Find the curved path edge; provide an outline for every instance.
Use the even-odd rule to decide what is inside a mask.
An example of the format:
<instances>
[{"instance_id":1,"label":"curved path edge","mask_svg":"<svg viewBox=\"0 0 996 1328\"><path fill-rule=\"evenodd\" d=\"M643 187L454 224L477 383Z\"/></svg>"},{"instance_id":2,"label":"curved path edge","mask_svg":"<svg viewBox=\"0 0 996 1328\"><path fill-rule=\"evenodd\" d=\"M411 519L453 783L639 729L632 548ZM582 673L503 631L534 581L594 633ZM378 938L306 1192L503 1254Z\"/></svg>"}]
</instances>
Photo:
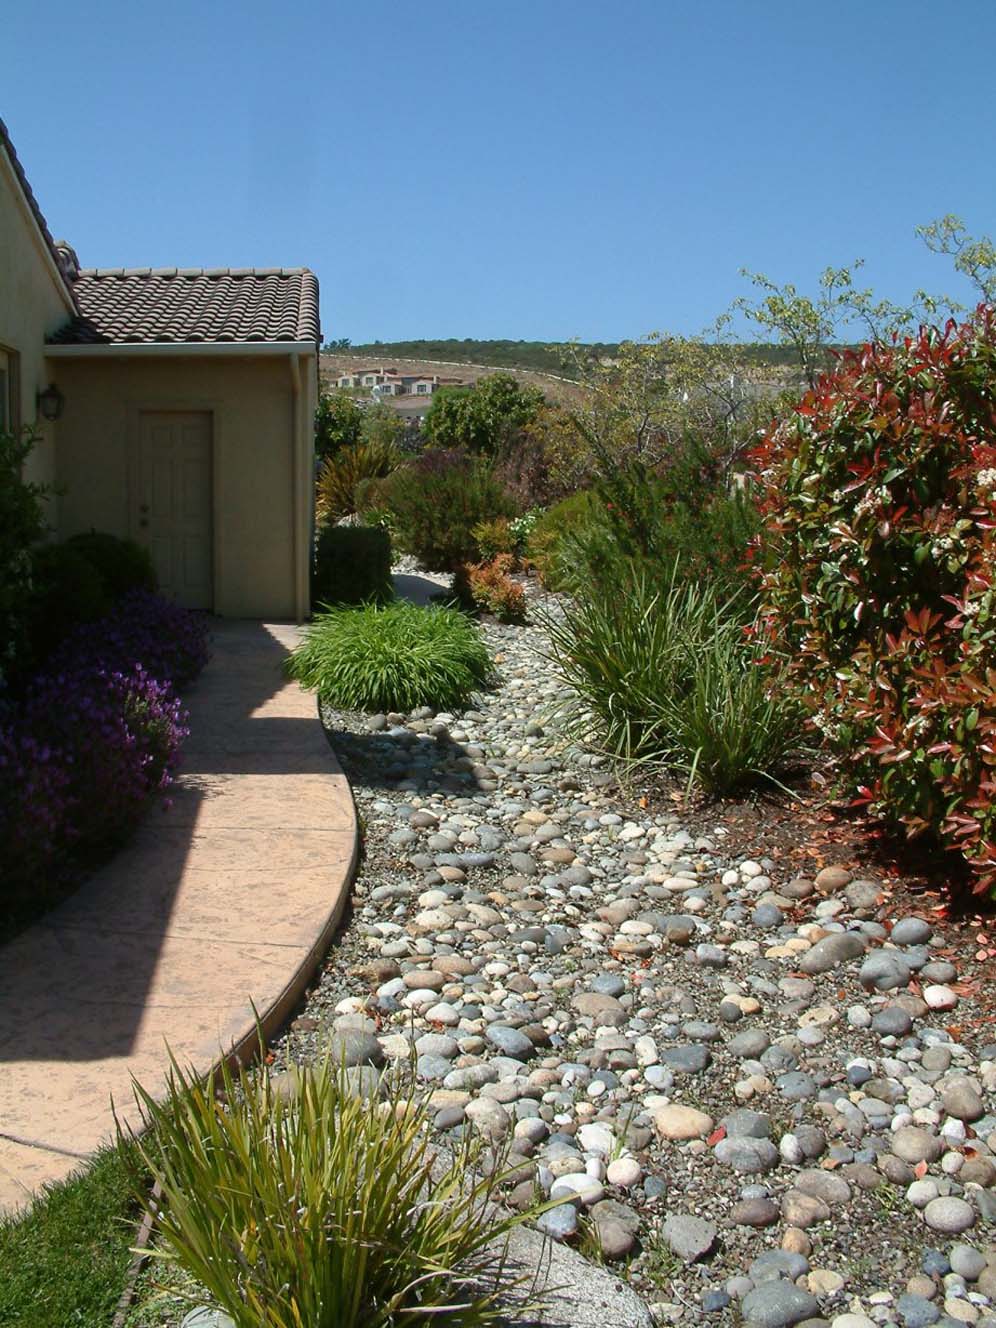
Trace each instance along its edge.
<instances>
[{"instance_id":1,"label":"curved path edge","mask_svg":"<svg viewBox=\"0 0 996 1328\"><path fill-rule=\"evenodd\" d=\"M223 1060L248 1059L257 1048L257 1014L265 1037L287 1020L325 954L346 907L359 855L358 822L351 789L324 734L314 698L284 676L283 664L298 635L295 626L222 621L213 626L212 660L185 698L191 717L182 770L166 813L154 807L129 843L70 898L0 950L0 1212L21 1209L44 1185L63 1179L115 1135L112 1104L123 1123L138 1126L132 1079L159 1097L165 1093L169 1047L179 1063L203 1075Z\"/></svg>"}]
</instances>

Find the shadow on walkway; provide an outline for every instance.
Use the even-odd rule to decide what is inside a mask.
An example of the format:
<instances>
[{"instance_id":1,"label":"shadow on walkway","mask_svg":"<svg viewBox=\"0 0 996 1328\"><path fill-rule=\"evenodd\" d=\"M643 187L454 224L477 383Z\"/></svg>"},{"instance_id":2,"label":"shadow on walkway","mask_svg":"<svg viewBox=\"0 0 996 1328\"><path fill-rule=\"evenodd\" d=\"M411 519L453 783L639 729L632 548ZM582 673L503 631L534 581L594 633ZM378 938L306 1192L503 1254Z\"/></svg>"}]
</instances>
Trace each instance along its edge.
<instances>
[{"instance_id":1,"label":"shadow on walkway","mask_svg":"<svg viewBox=\"0 0 996 1328\"><path fill-rule=\"evenodd\" d=\"M314 699L284 677L282 665L296 638L296 628L219 620L214 629L212 661L185 697L191 717L180 776L169 807L154 805L130 842L55 910L0 950L0 1206L11 1203L10 1172L21 1186L24 1159L11 1141L80 1154L91 1153L112 1127L108 1100L129 1106L132 1074L155 1092L162 1081L167 1041L180 1059L204 1071L254 1027L253 1004L262 1014L281 1005L341 908L355 854L355 814L348 785L322 735Z\"/></svg>"}]
</instances>

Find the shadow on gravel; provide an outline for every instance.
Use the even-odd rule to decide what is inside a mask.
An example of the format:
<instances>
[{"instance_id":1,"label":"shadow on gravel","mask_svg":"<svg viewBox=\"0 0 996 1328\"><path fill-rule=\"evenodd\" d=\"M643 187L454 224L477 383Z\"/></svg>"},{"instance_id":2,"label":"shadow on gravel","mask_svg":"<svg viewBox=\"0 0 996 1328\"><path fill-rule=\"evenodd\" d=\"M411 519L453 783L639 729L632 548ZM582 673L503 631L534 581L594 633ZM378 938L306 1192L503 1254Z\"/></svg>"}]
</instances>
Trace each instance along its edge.
<instances>
[{"instance_id":1,"label":"shadow on gravel","mask_svg":"<svg viewBox=\"0 0 996 1328\"><path fill-rule=\"evenodd\" d=\"M395 590L399 597L423 608L433 602L439 602L447 598L447 587L427 577L415 574L395 573L392 578Z\"/></svg>"},{"instance_id":2,"label":"shadow on gravel","mask_svg":"<svg viewBox=\"0 0 996 1328\"><path fill-rule=\"evenodd\" d=\"M404 729L370 732L355 731L344 726L333 717L322 715L322 721L326 736L352 785L395 792L399 790L421 795L437 792L469 796L482 791L482 778L489 785L494 774L481 759L471 756L461 744Z\"/></svg>"}]
</instances>

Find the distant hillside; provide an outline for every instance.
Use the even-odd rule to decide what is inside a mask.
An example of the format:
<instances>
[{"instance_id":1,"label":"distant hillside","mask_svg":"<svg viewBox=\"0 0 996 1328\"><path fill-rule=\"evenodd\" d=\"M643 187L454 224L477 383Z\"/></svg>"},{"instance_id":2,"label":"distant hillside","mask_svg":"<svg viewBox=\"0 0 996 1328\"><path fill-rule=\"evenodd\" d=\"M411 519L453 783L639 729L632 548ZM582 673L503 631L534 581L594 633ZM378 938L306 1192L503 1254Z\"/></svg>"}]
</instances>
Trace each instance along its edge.
<instances>
[{"instance_id":1,"label":"distant hillside","mask_svg":"<svg viewBox=\"0 0 996 1328\"><path fill-rule=\"evenodd\" d=\"M389 367L404 373L413 373L427 377L437 375L442 380L472 386L480 379L500 370L513 376L522 384L538 387L549 401L567 404L575 402L582 390L577 383L557 375L532 369L459 361L409 357L397 353L396 347L424 344L420 343L385 343L378 347L375 343L368 347L330 353L323 351L320 358L321 379L326 383L343 374L355 372L358 368ZM413 404L409 397L388 397L388 404L403 413ZM420 412L426 410L426 399L419 398L416 405Z\"/></svg>"},{"instance_id":2,"label":"distant hillside","mask_svg":"<svg viewBox=\"0 0 996 1328\"><path fill-rule=\"evenodd\" d=\"M350 346L349 354L366 355L379 360L390 358L481 365L497 368L516 368L557 375L564 374L566 348L563 343L549 343L534 341L455 339L440 339L369 343ZM594 348L609 356L618 348L614 344Z\"/></svg>"},{"instance_id":3,"label":"distant hillside","mask_svg":"<svg viewBox=\"0 0 996 1328\"><path fill-rule=\"evenodd\" d=\"M529 341L462 339L440 339L366 343L349 346L348 350L337 343L333 348L337 354L368 356L380 362L392 358L530 370L545 374L562 375L570 372L568 343ZM776 367L794 364L796 355L789 346L748 342L742 348L747 358L758 364ZM609 359L618 352L618 343L582 343L580 348Z\"/></svg>"}]
</instances>

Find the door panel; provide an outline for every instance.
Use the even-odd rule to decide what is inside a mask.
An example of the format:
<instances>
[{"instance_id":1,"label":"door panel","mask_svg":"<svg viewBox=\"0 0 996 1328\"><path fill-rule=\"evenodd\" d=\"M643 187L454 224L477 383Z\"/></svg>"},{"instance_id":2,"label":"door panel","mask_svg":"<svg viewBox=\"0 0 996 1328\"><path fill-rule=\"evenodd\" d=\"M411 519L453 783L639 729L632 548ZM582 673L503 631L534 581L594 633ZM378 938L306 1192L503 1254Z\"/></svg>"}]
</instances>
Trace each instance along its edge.
<instances>
[{"instance_id":1,"label":"door panel","mask_svg":"<svg viewBox=\"0 0 996 1328\"><path fill-rule=\"evenodd\" d=\"M141 412L139 418L138 486L136 524L138 538L149 548L162 591L186 607L204 609L213 608L212 525L212 440L211 417L208 412Z\"/></svg>"}]
</instances>

